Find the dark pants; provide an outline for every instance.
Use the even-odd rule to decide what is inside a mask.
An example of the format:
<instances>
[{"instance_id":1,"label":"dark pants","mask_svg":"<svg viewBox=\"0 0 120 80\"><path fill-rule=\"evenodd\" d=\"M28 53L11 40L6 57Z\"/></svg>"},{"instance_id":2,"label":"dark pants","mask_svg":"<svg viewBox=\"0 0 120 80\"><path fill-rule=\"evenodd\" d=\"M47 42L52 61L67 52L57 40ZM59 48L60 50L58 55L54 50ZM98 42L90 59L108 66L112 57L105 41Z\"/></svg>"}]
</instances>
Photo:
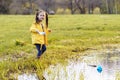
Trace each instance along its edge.
<instances>
[{"instance_id":1,"label":"dark pants","mask_svg":"<svg viewBox=\"0 0 120 80\"><path fill-rule=\"evenodd\" d=\"M37 57L38 58L46 51L46 47L43 43L43 45L39 44L35 44L36 47L38 52Z\"/></svg>"}]
</instances>

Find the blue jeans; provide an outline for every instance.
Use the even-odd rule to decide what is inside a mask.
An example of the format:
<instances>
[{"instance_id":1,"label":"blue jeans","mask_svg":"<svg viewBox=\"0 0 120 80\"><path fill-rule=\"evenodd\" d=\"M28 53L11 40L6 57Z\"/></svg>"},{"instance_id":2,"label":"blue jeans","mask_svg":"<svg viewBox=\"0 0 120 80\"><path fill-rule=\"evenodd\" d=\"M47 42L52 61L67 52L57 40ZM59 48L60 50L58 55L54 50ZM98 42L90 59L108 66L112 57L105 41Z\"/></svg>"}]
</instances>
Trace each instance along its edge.
<instances>
[{"instance_id":1,"label":"blue jeans","mask_svg":"<svg viewBox=\"0 0 120 80\"><path fill-rule=\"evenodd\" d=\"M36 47L38 52L37 57L38 58L46 51L46 47L43 43L42 47L41 44L35 44Z\"/></svg>"}]
</instances>

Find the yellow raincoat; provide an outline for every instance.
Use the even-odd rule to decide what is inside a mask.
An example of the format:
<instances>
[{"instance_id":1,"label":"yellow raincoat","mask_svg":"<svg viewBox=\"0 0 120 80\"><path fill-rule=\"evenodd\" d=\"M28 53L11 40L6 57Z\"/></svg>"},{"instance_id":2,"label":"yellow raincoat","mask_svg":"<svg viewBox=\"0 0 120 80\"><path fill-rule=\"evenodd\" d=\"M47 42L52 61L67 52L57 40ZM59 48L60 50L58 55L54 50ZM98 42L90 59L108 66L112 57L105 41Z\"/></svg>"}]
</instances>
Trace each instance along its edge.
<instances>
[{"instance_id":1,"label":"yellow raincoat","mask_svg":"<svg viewBox=\"0 0 120 80\"><path fill-rule=\"evenodd\" d=\"M33 23L30 29L30 30L32 37L32 44L43 44L47 45L48 44L47 40L48 30L46 27L47 26L42 26L41 23ZM39 32L45 32L45 35L41 35L36 32L37 29Z\"/></svg>"}]
</instances>

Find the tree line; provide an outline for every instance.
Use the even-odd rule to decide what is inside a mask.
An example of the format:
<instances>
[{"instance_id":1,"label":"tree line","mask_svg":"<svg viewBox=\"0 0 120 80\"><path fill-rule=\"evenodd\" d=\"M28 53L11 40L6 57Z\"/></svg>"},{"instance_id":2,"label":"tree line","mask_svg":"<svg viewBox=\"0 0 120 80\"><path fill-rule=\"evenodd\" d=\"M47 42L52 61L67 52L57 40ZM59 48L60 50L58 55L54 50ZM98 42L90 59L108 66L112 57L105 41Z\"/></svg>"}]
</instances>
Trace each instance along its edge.
<instances>
[{"instance_id":1,"label":"tree line","mask_svg":"<svg viewBox=\"0 0 120 80\"><path fill-rule=\"evenodd\" d=\"M32 14L38 9L42 9L44 10L50 14L120 14L120 0L0 0L0 14Z\"/></svg>"}]
</instances>

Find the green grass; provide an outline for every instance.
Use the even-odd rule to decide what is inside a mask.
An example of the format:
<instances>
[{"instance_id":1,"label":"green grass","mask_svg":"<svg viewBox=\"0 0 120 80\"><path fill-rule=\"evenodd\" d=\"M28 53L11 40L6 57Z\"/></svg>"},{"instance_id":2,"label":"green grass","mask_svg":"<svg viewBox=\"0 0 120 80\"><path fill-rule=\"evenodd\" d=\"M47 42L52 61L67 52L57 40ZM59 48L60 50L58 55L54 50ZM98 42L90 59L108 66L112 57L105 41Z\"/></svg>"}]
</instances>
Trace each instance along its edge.
<instances>
[{"instance_id":1,"label":"green grass","mask_svg":"<svg viewBox=\"0 0 120 80\"><path fill-rule=\"evenodd\" d=\"M29 30L29 29L31 25L34 21L34 16L32 15L0 15L0 33L1 31L0 38L0 73L3 73L1 74L0 79L5 80L11 79L14 77L10 75L13 74L19 74L25 72L33 72L35 71L38 75L40 77L45 68L52 64L63 63L67 62L67 59L69 59L73 57L78 54L84 55L80 52L88 50L92 48L96 49L98 45L99 46L102 46L101 47L106 44L120 44L120 15L50 15L49 18L49 27L52 31L52 32L49 36L49 44L47 48L47 50L40 60L35 59L37 50L36 52L35 46L31 44L31 36Z\"/></svg>"}]
</instances>

